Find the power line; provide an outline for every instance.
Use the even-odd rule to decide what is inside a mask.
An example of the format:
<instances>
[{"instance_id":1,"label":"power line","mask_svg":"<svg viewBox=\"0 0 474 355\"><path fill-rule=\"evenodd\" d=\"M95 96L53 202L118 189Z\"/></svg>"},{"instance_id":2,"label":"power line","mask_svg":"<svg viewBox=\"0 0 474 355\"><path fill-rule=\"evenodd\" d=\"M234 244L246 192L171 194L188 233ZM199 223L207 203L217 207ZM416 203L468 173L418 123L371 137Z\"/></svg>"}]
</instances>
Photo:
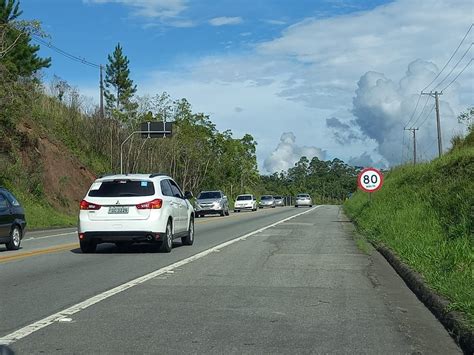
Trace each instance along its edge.
<instances>
[{"instance_id":1,"label":"power line","mask_svg":"<svg viewBox=\"0 0 474 355\"><path fill-rule=\"evenodd\" d=\"M457 67L462 60L467 54L472 47L474 43L471 43L471 44L451 70L444 78L444 79L437 84L434 88L433 91L437 89L452 73Z\"/></svg>"},{"instance_id":2,"label":"power line","mask_svg":"<svg viewBox=\"0 0 474 355\"><path fill-rule=\"evenodd\" d=\"M85 65L98 69L100 69L100 64L93 63L83 58L76 56L65 51L55 46L50 42L48 42L35 35L32 35L32 39L37 42L44 45L58 53L70 59Z\"/></svg>"},{"instance_id":3,"label":"power line","mask_svg":"<svg viewBox=\"0 0 474 355\"><path fill-rule=\"evenodd\" d=\"M472 23L461 41L458 46L452 54L448 61L446 63L441 70L436 76L426 87L421 90L424 91L428 88L428 87L432 85L445 69L454 57L457 52L467 37L474 25L474 23Z\"/></svg>"},{"instance_id":4,"label":"power line","mask_svg":"<svg viewBox=\"0 0 474 355\"><path fill-rule=\"evenodd\" d=\"M420 124L417 126L420 127L426 122L430 115L433 111L435 107L435 104L434 103L432 107L431 108L431 109Z\"/></svg>"},{"instance_id":5,"label":"power line","mask_svg":"<svg viewBox=\"0 0 474 355\"><path fill-rule=\"evenodd\" d=\"M413 123L412 123L410 128L413 128L416 124L425 111L425 109L428 103L429 99L429 97L427 97L427 98L420 113ZM422 93L420 93L420 98L422 95Z\"/></svg>"},{"instance_id":6,"label":"power line","mask_svg":"<svg viewBox=\"0 0 474 355\"><path fill-rule=\"evenodd\" d=\"M100 99L99 111L102 118L105 117L103 101L104 94L103 77L103 71L104 67L100 64L97 64L89 61L84 58L79 57L69 53L55 46L50 42L45 41L37 35L31 35L32 39L37 42L44 45L58 53L72 60L87 66L97 69L99 69L100 73L99 85Z\"/></svg>"},{"instance_id":7,"label":"power line","mask_svg":"<svg viewBox=\"0 0 474 355\"><path fill-rule=\"evenodd\" d=\"M404 127L406 127L411 120L412 120L414 116L420 101L422 94L421 96L421 92L418 96L418 99L414 109L409 120L404 124Z\"/></svg>"},{"instance_id":8,"label":"power line","mask_svg":"<svg viewBox=\"0 0 474 355\"><path fill-rule=\"evenodd\" d=\"M472 22L464 36L450 57L443 67L431 82L422 89L418 97L418 99L414 109L411 115L409 120L405 123L404 128L406 128L413 118L417 110L421 97L421 92L425 91L429 87L437 80L447 67L454 57L462 45L472 29L474 25ZM459 61L452 70L441 82L441 83L445 81L448 76L449 76L459 63ZM423 111L426 106L426 102L420 114L417 119L422 115ZM471 45L462 58L463 58L472 45L472 42ZM412 128L416 122L412 124Z\"/></svg>"},{"instance_id":9,"label":"power line","mask_svg":"<svg viewBox=\"0 0 474 355\"><path fill-rule=\"evenodd\" d=\"M442 91L444 91L452 85L457 79L467 68L473 61L474 60L472 57L471 59L466 65L456 76L447 86L442 89Z\"/></svg>"}]
</instances>

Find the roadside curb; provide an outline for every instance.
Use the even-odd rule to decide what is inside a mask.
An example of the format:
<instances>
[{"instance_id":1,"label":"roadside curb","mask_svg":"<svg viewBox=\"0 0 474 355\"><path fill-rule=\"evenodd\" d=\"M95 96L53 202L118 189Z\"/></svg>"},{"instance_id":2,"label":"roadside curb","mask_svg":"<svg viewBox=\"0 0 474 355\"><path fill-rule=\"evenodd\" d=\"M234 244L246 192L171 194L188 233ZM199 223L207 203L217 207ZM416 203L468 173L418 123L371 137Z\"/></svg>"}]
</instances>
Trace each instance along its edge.
<instances>
[{"instance_id":1,"label":"roadside curb","mask_svg":"<svg viewBox=\"0 0 474 355\"><path fill-rule=\"evenodd\" d=\"M469 329L463 317L459 312L453 311L445 311L450 304L450 302L432 291L425 283L421 275L409 268L405 263L401 261L397 255L388 248L381 245L377 245L372 243L378 252L382 254L385 258L400 276L408 286L423 303L436 317L443 325L460 347L465 354L474 354L474 332Z\"/></svg>"}]
</instances>

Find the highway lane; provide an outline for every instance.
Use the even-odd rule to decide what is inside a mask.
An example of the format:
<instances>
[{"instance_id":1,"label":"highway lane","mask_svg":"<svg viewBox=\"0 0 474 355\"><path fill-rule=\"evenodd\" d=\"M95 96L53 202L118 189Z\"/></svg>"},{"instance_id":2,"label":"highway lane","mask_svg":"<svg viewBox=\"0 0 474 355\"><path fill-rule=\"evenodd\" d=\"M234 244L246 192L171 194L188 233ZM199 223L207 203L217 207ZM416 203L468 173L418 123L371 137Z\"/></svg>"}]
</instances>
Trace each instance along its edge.
<instances>
[{"instance_id":1,"label":"highway lane","mask_svg":"<svg viewBox=\"0 0 474 355\"><path fill-rule=\"evenodd\" d=\"M16 353L242 353L282 353L457 354L459 350L447 333L434 317L416 298L381 256L375 252L368 256L356 248L352 234L354 229L337 206L322 206L258 232L228 246L220 246L222 241L244 233L304 211L293 209L269 210L227 219L210 219L199 227L201 257L190 260L191 248L179 247L170 254L154 254L142 247L125 254L117 254L113 247L102 248L98 255L83 255L72 253L73 258L64 258L65 252L33 257L1 265L17 265L31 261L38 268L48 260L59 258L68 268L65 273L53 277L49 284L34 283L31 289L40 288L44 291L56 287L49 295L50 303L69 295L73 286L80 297L56 310L72 306L77 311L50 324L32 333L28 326L26 336L9 345ZM137 276L143 275L145 270L156 270L175 261L180 263L153 274L141 283L136 279L124 284L124 278L114 276L125 274L131 280L134 269ZM88 302L87 308L75 304L87 298L87 293L80 289L96 289L89 296L99 297L97 303ZM121 291L108 298L96 293L121 283ZM34 276L31 271L26 273L32 282L45 273L40 271ZM24 300L16 303L16 312L23 313ZM207 253L205 245L217 245L217 250ZM50 305L42 318L52 314ZM65 265L57 264L62 271Z\"/></svg>"},{"instance_id":2,"label":"highway lane","mask_svg":"<svg viewBox=\"0 0 474 355\"><path fill-rule=\"evenodd\" d=\"M127 281L192 255L216 245L272 223L276 221L303 211L289 207L237 213L227 217L210 217L196 219L196 239L194 245L190 247L181 246L178 241L170 254L157 253L156 248L150 245L136 245L122 253L112 244L101 244L96 254L82 254L78 248L76 229L54 230L28 233L22 243L22 249L14 252L0 251L0 312L2 320L0 324L0 337L23 326Z\"/></svg>"}]
</instances>

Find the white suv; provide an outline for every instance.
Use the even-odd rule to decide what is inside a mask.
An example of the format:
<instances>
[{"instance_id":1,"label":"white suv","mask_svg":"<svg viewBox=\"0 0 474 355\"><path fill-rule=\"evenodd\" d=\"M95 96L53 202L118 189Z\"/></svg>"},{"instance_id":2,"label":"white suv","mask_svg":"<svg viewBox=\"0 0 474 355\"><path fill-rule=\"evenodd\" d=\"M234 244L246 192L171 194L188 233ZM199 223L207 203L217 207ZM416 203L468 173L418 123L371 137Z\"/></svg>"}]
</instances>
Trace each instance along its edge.
<instances>
[{"instance_id":1,"label":"white suv","mask_svg":"<svg viewBox=\"0 0 474 355\"><path fill-rule=\"evenodd\" d=\"M108 242L114 243L120 248L138 242L161 243L160 250L164 252L171 252L173 239L180 237L184 245L192 245L194 241L194 210L188 199L192 198L192 194L187 191L184 195L174 180L163 174L126 174L124 175L111 175L102 177L93 182L87 194L80 204L78 231L81 250L85 253L91 253L95 252L97 244Z\"/></svg>"}]
</instances>

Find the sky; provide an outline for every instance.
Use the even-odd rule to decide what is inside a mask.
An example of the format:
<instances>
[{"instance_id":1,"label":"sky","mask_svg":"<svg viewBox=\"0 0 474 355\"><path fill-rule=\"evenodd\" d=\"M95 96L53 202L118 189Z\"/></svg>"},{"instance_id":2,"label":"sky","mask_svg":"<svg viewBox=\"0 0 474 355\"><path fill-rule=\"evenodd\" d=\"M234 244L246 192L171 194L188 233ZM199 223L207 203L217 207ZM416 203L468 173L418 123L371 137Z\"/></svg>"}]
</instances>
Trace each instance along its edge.
<instances>
[{"instance_id":1,"label":"sky","mask_svg":"<svg viewBox=\"0 0 474 355\"><path fill-rule=\"evenodd\" d=\"M219 130L232 129L236 138L251 133L258 143L257 156L260 171L266 174L288 169L303 155L327 160L338 158L353 165L385 167L393 166L412 159L412 134L403 128L417 128L418 159L432 159L437 153L434 99L428 95L420 96L421 91L442 91L440 106L443 147L448 150L452 136L465 132L467 125L456 122L458 114L474 104L473 23L474 3L470 0L374 0L368 1L346 0L27 0L22 0L23 19L39 19L54 46L94 63L106 64L108 55L119 41L130 61L131 76L137 85L139 95L154 95L166 91L175 99L187 98L194 111L208 113ZM66 80L94 102L98 102L98 71L57 54L44 46L40 55L53 57L52 67L43 71L46 82L56 75Z\"/></svg>"}]
</instances>

